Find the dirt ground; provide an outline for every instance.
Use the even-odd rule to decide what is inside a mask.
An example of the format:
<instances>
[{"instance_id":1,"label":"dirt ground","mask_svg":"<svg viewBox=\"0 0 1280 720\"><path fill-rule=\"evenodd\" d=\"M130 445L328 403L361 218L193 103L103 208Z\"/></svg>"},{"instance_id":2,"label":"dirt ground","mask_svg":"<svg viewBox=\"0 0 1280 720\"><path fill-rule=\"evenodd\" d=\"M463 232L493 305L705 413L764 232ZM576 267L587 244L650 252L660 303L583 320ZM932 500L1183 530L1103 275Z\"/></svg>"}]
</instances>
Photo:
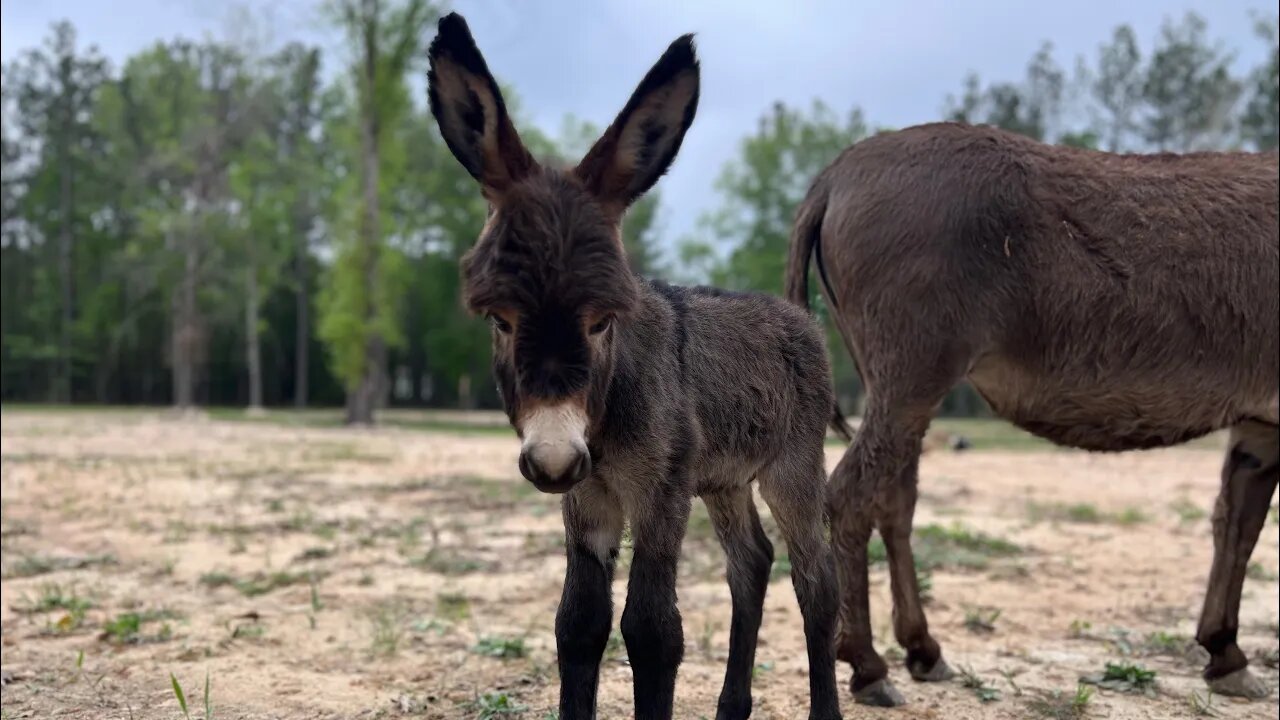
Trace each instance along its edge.
<instances>
[{"instance_id":1,"label":"dirt ground","mask_svg":"<svg viewBox=\"0 0 1280 720\"><path fill-rule=\"evenodd\" d=\"M205 715L205 685L215 718L553 718L557 689L553 627L564 565L557 499L533 492L516 472L517 443L511 434L442 421L433 427L351 430L287 422L178 419L159 412L61 412L6 409L2 415L2 718L183 718L171 676L182 687L193 719ZM893 658L892 679L911 704L895 711L859 707L843 692L845 718L1275 718L1278 532L1273 510L1250 568L1240 619L1241 644L1274 692L1266 701L1247 703L1204 695L1196 653L1188 652L1211 557L1210 511L1216 490L1221 439L1187 448L1108 456L1052 450L1026 441L963 452L933 451L923 459L917 547L931 595L930 624L952 666L967 669L967 680L928 685L911 682L892 640L888 579L882 562L871 569L876 642ZM677 689L677 718L713 717L728 645L729 601L720 551L699 503L684 550L678 589L687 647ZM804 718L807 701L806 664L799 612L781 557L766 602L755 683L756 718ZM630 669L616 633L601 673L600 717L630 716ZM1080 677L1101 673L1108 662L1155 671L1148 690L1133 668L1131 689L1096 689L1073 707ZM615 596L615 627L626 589L625 552ZM843 448L831 444L827 461L833 467ZM770 526L779 557L786 549Z\"/></svg>"}]
</instances>

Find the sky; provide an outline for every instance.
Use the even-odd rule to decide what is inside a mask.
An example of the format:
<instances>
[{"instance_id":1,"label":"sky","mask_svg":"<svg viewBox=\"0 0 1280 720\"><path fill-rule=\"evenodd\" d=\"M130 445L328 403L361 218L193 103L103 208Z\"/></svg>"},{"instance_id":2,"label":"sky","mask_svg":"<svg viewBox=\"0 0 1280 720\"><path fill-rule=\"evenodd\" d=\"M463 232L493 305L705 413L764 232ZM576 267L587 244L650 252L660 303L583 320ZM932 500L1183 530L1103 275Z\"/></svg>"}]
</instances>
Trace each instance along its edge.
<instances>
[{"instance_id":1,"label":"sky","mask_svg":"<svg viewBox=\"0 0 1280 720\"><path fill-rule=\"evenodd\" d=\"M965 75L974 71L986 81L1020 81L1027 62L1045 40L1053 42L1058 63L1069 70L1081 54L1092 60L1117 24L1131 24L1146 52L1152 45L1163 21L1193 11L1207 19L1210 35L1235 52L1240 72L1261 62L1267 48L1253 33L1253 11L1275 12L1272 0L1123 0L1079 0L1070 3L1027 0L802 1L696 0L457 0L451 6L466 17L493 73L518 93L520 114L555 136L566 113L605 126L611 121L645 72L672 40L684 33L695 32L702 69L702 88L698 114L672 170L658 185L662 194L660 221L668 241L699 232L698 217L718 203L713 184L723 165L734 158L742 138L753 131L761 114L775 101L806 106L816 98L842 113L857 104L872 126L902 127L938 119L947 95L960 93ZM0 54L6 63L24 49L39 44L53 21L68 18L79 30L82 42L94 44L115 63L156 41L176 37L242 37L251 26L267 44L297 39L318 43L342 58L345 51L315 4L301 0L249 3L250 13L266 22L242 23L244 5L223 0L7 0L0 5Z\"/></svg>"}]
</instances>

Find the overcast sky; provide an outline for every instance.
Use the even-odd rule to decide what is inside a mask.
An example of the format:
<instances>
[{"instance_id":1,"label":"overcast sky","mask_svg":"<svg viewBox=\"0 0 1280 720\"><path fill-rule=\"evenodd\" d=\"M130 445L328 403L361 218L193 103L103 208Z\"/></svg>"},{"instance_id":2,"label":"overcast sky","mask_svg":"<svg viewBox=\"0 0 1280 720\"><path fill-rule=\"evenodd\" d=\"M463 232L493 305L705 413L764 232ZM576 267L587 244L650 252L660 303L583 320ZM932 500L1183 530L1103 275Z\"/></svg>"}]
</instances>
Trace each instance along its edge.
<instances>
[{"instance_id":1,"label":"overcast sky","mask_svg":"<svg viewBox=\"0 0 1280 720\"><path fill-rule=\"evenodd\" d=\"M817 97L842 113L856 103L872 125L899 127L937 119L947 94L959 92L965 74L974 70L985 80L1017 80L1043 40L1054 42L1058 63L1069 69L1081 53L1092 59L1117 24L1131 23L1146 51L1151 45L1163 20L1193 10L1207 19L1211 35L1236 52L1240 69L1255 66L1266 54L1253 32L1252 9L1275 13L1271 0L1202 0L1198 2L1147 0L1079 0L1070 3L1018 0L879 2L866 1L614 0L460 0L452 6L466 16L494 74L518 91L522 113L554 135L567 112L605 126L622 106L635 85L673 38L695 31L703 70L701 101L697 117L671 173L660 184L663 200L662 220L669 240L697 230L697 215L717 202L712 185L722 165L734 156L740 139L755 128L758 116L775 100L805 105ZM93 43L116 62L159 39L237 33L244 25L227 20L233 5L223 0L5 0L0 19L0 44L5 62L42 39L51 22L65 17L75 24L84 43ZM254 3L254 7L274 18L271 41L310 40L340 52L336 39L309 2Z\"/></svg>"}]
</instances>

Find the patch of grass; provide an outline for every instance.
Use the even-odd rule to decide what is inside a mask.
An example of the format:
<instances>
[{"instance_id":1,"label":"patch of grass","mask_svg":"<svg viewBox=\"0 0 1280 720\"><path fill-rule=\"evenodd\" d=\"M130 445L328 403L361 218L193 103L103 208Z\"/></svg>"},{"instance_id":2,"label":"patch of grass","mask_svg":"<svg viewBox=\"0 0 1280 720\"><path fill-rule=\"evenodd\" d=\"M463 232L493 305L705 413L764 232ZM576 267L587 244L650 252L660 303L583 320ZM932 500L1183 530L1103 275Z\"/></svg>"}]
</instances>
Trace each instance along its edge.
<instances>
[{"instance_id":1,"label":"patch of grass","mask_svg":"<svg viewBox=\"0 0 1280 720\"><path fill-rule=\"evenodd\" d=\"M983 679L967 667L961 666L959 669L961 686L971 690L981 703L990 703L1001 700L1001 691L991 686Z\"/></svg>"},{"instance_id":2,"label":"patch of grass","mask_svg":"<svg viewBox=\"0 0 1280 720\"><path fill-rule=\"evenodd\" d=\"M482 693L469 703L468 707L475 715L476 720L493 720L497 718L522 715L528 708L509 695L505 692L497 691Z\"/></svg>"},{"instance_id":3,"label":"patch of grass","mask_svg":"<svg viewBox=\"0 0 1280 720\"><path fill-rule=\"evenodd\" d=\"M1154 695L1157 673L1142 666L1127 662L1121 662L1117 663L1107 662L1102 673L1081 678L1080 682L1120 692Z\"/></svg>"},{"instance_id":4,"label":"patch of grass","mask_svg":"<svg viewBox=\"0 0 1280 720\"><path fill-rule=\"evenodd\" d=\"M1207 512L1187 498L1183 497L1176 500L1168 506L1178 517L1181 524L1190 524L1205 518L1209 515Z\"/></svg>"},{"instance_id":5,"label":"patch of grass","mask_svg":"<svg viewBox=\"0 0 1280 720\"><path fill-rule=\"evenodd\" d=\"M995 632L995 623L1000 616L1002 612L999 608L979 607L965 610L964 627L970 632L976 634L989 634Z\"/></svg>"},{"instance_id":6,"label":"patch of grass","mask_svg":"<svg viewBox=\"0 0 1280 720\"><path fill-rule=\"evenodd\" d=\"M1044 521L1086 524L1112 524L1128 526L1146 522L1148 518L1139 508L1128 507L1118 512L1104 512L1091 503L1076 503L1072 504L1056 503L1039 503L1033 502L1028 504L1028 515L1032 522L1040 522Z\"/></svg>"},{"instance_id":7,"label":"patch of grass","mask_svg":"<svg viewBox=\"0 0 1280 720\"><path fill-rule=\"evenodd\" d=\"M770 661L758 663L752 668L752 678L757 678L764 674L772 671L775 667L774 663Z\"/></svg>"},{"instance_id":8,"label":"patch of grass","mask_svg":"<svg viewBox=\"0 0 1280 720\"><path fill-rule=\"evenodd\" d=\"M455 622L470 618L470 601L465 595L458 593L441 593L436 596L436 614L448 620Z\"/></svg>"},{"instance_id":9,"label":"patch of grass","mask_svg":"<svg viewBox=\"0 0 1280 720\"><path fill-rule=\"evenodd\" d=\"M505 659L516 659L525 657L527 652L524 637L486 636L482 636L473 648L473 652L483 656Z\"/></svg>"},{"instance_id":10,"label":"patch of grass","mask_svg":"<svg viewBox=\"0 0 1280 720\"><path fill-rule=\"evenodd\" d=\"M1185 654L1191 642L1190 638L1180 634L1163 631L1156 631L1148 634L1141 645L1142 652L1148 655L1161 655L1179 657Z\"/></svg>"},{"instance_id":11,"label":"patch of grass","mask_svg":"<svg viewBox=\"0 0 1280 720\"><path fill-rule=\"evenodd\" d=\"M333 556L334 552L332 548L324 546L314 546L305 549L292 560L295 562L302 562L326 559Z\"/></svg>"},{"instance_id":12,"label":"patch of grass","mask_svg":"<svg viewBox=\"0 0 1280 720\"><path fill-rule=\"evenodd\" d=\"M281 588L304 583L312 583L320 576L313 572L299 572L277 571L269 573L257 573L248 578L238 579L225 572L216 571L202 574L198 582L208 588L233 587L247 597L257 597Z\"/></svg>"},{"instance_id":13,"label":"patch of grass","mask_svg":"<svg viewBox=\"0 0 1280 720\"><path fill-rule=\"evenodd\" d=\"M1246 577L1253 580L1271 582L1277 580L1277 574L1267 568L1259 562L1253 561L1247 565L1246 572Z\"/></svg>"},{"instance_id":14,"label":"patch of grass","mask_svg":"<svg viewBox=\"0 0 1280 720\"><path fill-rule=\"evenodd\" d=\"M431 572L448 576L456 576L469 574L485 569L487 565L479 560L465 556L459 553L438 548L433 548L420 557L412 561L413 565L427 570Z\"/></svg>"},{"instance_id":15,"label":"patch of grass","mask_svg":"<svg viewBox=\"0 0 1280 720\"><path fill-rule=\"evenodd\" d=\"M256 621L235 624L230 636L234 639L260 639L266 634L266 626L260 622Z\"/></svg>"},{"instance_id":16,"label":"patch of grass","mask_svg":"<svg viewBox=\"0 0 1280 720\"><path fill-rule=\"evenodd\" d=\"M176 616L173 612L164 609L142 612L131 612L121 613L103 625L100 639L115 644L138 644L146 642L162 642L170 639L172 635L172 627L165 621L157 632L150 634L143 634L143 626L151 622L167 620Z\"/></svg>"},{"instance_id":17,"label":"patch of grass","mask_svg":"<svg viewBox=\"0 0 1280 720\"><path fill-rule=\"evenodd\" d=\"M32 577L60 570L74 570L107 565L115 565L118 561L113 554L105 554L77 557L56 557L37 555L20 555L16 561L5 565L2 574L5 579Z\"/></svg>"},{"instance_id":18,"label":"patch of grass","mask_svg":"<svg viewBox=\"0 0 1280 720\"><path fill-rule=\"evenodd\" d=\"M955 569L981 570L988 567L992 559L1013 557L1022 553L1022 548L1010 541L970 529L958 523L947 526L931 524L916 528L911 544L916 567L920 570ZM888 562L887 549L881 537L875 535L869 543L867 551L869 564L878 564Z\"/></svg>"},{"instance_id":19,"label":"patch of grass","mask_svg":"<svg viewBox=\"0 0 1280 720\"><path fill-rule=\"evenodd\" d=\"M56 583L42 583L37 589L35 597L25 597L25 603L13 609L25 613L37 613L50 612L58 610L83 612L93 607L93 602L79 595L73 586Z\"/></svg>"},{"instance_id":20,"label":"patch of grass","mask_svg":"<svg viewBox=\"0 0 1280 720\"><path fill-rule=\"evenodd\" d=\"M1093 689L1083 684L1078 684L1074 695L1067 695L1060 691L1049 693L1043 693L1038 697L1028 701L1026 705L1029 710L1035 714L1048 720L1077 720L1086 716L1089 705L1094 693Z\"/></svg>"}]
</instances>

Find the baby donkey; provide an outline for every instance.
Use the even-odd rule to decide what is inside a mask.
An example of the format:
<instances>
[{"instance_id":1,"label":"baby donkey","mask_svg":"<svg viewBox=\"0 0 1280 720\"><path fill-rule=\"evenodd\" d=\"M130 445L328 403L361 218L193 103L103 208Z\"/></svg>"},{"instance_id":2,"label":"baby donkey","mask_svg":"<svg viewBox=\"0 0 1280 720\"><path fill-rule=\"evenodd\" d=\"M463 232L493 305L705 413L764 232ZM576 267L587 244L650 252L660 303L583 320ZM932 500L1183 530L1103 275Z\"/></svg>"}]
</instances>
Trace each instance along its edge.
<instances>
[{"instance_id":1,"label":"baby donkey","mask_svg":"<svg viewBox=\"0 0 1280 720\"><path fill-rule=\"evenodd\" d=\"M624 523L630 523L634 550L621 629L634 675L635 718L670 718L684 640L676 598L676 569L693 495L703 498L727 557L732 606L729 655L717 718L748 718L757 636L774 553L754 507L750 482L756 479L790 551L793 582L803 616L810 671L810 718L839 718L832 637L838 602L833 560L823 535L826 494L823 449L826 423L834 408L827 357L820 333L805 312L777 298L648 282L630 272L619 229L624 211L668 169L693 119L699 94L699 70L691 35L678 38L643 79L618 117L575 168L544 168L523 147L499 91L462 17L452 14L442 18L430 49L429 104L450 151L478 182L491 210L476 245L462 260L463 298L470 311L487 316L492 327L493 369L510 422L522 440L518 469L539 491L561 494L568 567L556 620L561 720L594 717L600 665L612 622L611 584Z\"/></svg>"}]
</instances>

